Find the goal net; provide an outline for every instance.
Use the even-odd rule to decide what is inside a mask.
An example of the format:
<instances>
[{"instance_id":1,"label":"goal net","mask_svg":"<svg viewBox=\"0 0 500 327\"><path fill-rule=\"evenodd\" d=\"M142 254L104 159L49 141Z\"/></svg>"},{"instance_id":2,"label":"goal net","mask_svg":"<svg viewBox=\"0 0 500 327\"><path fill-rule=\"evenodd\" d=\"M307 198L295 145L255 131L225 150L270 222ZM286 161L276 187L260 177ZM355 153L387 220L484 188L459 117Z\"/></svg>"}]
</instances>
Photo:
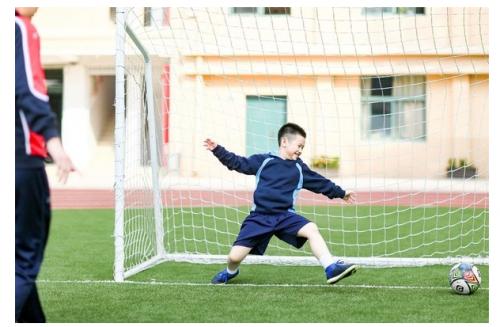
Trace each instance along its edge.
<instances>
[{"instance_id":1,"label":"goal net","mask_svg":"<svg viewBox=\"0 0 500 327\"><path fill-rule=\"evenodd\" d=\"M298 213L316 223L334 255L362 265L389 266L409 266L431 264L447 264L461 260L487 265L489 256L488 151L488 85L489 81L488 8L391 7L363 8L238 7L216 8L117 8L115 156L116 168L115 279L119 281L145 269L168 260L208 263L224 262L242 223L252 208L255 177L227 170L203 145L203 140L210 138L240 156L278 151L277 131L284 122L296 122L307 131L307 140L302 159L309 167L341 186L357 192L357 202L351 205L303 190L299 192L295 207ZM244 263L317 264L307 244L299 250L273 237L264 256L249 256Z\"/></svg>"}]
</instances>

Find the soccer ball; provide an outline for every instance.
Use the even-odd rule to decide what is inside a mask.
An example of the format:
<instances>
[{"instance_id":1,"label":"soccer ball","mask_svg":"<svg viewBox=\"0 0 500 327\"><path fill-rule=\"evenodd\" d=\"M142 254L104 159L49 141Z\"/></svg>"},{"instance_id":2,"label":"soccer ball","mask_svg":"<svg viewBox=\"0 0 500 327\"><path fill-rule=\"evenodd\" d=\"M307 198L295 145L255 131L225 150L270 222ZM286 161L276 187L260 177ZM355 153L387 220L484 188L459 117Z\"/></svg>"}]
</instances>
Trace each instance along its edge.
<instances>
[{"instance_id":1,"label":"soccer ball","mask_svg":"<svg viewBox=\"0 0 500 327\"><path fill-rule=\"evenodd\" d=\"M467 263L458 263L451 268L448 276L449 280L450 287L457 293L463 295L468 295L473 293L480 287L481 281L481 277L480 273L478 269L475 265Z\"/></svg>"}]
</instances>

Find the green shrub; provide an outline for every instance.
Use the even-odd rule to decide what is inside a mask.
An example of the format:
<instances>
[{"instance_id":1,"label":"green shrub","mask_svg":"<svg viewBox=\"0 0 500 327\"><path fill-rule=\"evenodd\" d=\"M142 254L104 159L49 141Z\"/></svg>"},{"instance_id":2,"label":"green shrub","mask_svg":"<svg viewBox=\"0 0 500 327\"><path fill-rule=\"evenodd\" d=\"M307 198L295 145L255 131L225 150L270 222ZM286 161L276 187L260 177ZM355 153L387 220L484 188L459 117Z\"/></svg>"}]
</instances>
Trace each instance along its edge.
<instances>
[{"instance_id":1,"label":"green shrub","mask_svg":"<svg viewBox=\"0 0 500 327\"><path fill-rule=\"evenodd\" d=\"M449 159L448 160L448 165L446 169L447 171L451 171L456 170L462 168L468 168L475 169L475 166L466 159L464 158L451 158Z\"/></svg>"},{"instance_id":2,"label":"green shrub","mask_svg":"<svg viewBox=\"0 0 500 327\"><path fill-rule=\"evenodd\" d=\"M340 158L336 156L331 156L321 155L319 156L313 157L311 166L315 168L330 169L338 169L339 167L340 162Z\"/></svg>"}]
</instances>

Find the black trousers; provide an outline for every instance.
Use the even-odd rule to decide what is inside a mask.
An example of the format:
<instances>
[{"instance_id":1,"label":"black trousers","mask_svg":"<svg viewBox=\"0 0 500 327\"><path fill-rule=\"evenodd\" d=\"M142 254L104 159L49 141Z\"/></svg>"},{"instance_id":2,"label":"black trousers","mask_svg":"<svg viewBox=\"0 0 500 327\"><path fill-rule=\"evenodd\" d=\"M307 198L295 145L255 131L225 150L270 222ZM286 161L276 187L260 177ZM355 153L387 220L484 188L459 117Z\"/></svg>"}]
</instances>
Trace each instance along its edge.
<instances>
[{"instance_id":1,"label":"black trousers","mask_svg":"<svg viewBox=\"0 0 500 327\"><path fill-rule=\"evenodd\" d=\"M16 241L15 254L15 318L17 322L45 322L45 316L40 302L36 285L36 279L40 270L48 237L51 216L50 201L50 194L46 172L44 168L36 168L30 169L16 168L15 195L15 227Z\"/></svg>"}]
</instances>

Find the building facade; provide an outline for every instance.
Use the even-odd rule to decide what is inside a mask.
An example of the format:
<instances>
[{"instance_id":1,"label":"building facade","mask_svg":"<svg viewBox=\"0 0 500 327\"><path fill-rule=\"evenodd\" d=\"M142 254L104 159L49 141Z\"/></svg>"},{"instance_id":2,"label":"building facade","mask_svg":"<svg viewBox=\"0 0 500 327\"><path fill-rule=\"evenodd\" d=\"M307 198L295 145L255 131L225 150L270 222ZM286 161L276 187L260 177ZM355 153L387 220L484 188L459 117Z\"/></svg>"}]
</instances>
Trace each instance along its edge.
<instances>
[{"instance_id":1,"label":"building facade","mask_svg":"<svg viewBox=\"0 0 500 327\"><path fill-rule=\"evenodd\" d=\"M213 160L193 160L207 156L201 144L204 138L211 137L236 153L245 155L274 149L276 127L287 121L299 123L309 132L303 160L309 163L322 156L340 158L338 176L405 178L445 178L449 160L462 160L476 168L480 177L488 178L489 116L488 89L489 77L488 8L360 8L247 8L137 8L130 14L129 23L152 54L158 115L161 127L162 161L167 172L184 177L210 177L219 164ZM61 118L63 142L82 169L113 170L113 159L115 39L115 8L41 8L35 18L42 40L42 61L48 72L49 91ZM130 78L127 87L127 106L141 106L143 98L132 93L133 84ZM60 27L59 16L72 24ZM141 66L130 59L130 67ZM143 128L138 117L136 129Z\"/></svg>"}]
</instances>

